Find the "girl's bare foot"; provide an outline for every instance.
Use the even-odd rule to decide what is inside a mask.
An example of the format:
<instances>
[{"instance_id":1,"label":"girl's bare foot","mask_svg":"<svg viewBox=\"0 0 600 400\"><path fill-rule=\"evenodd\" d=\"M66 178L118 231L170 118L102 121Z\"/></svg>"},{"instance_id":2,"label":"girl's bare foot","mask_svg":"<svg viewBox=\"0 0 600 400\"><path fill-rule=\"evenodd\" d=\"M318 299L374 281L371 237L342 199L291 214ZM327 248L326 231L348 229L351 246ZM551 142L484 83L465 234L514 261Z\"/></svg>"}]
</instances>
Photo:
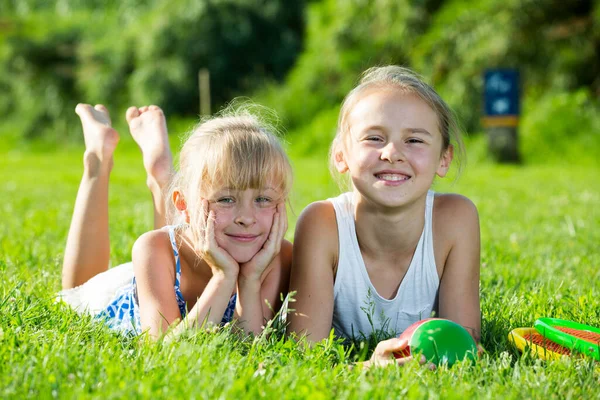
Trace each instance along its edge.
<instances>
[{"instance_id":1,"label":"girl's bare foot","mask_svg":"<svg viewBox=\"0 0 600 400\"><path fill-rule=\"evenodd\" d=\"M80 118L82 124L85 144L86 148L84 155L84 164L88 173L95 175L100 171L109 172L113 164L113 154L119 140L119 136L115 129L111 127L111 122L109 114L105 106L99 104L94 107L88 104L83 104L79 103L76 107L75 111Z\"/></svg>"},{"instance_id":2,"label":"girl's bare foot","mask_svg":"<svg viewBox=\"0 0 600 400\"><path fill-rule=\"evenodd\" d=\"M148 177L148 185L152 188L156 185L161 189L167 185L171 177L173 165L173 161L169 143L165 118L163 111L158 106L152 105L139 108L131 107L126 111L126 119L129 125L130 131L132 136L142 151L143 157L143 161Z\"/></svg>"}]
</instances>

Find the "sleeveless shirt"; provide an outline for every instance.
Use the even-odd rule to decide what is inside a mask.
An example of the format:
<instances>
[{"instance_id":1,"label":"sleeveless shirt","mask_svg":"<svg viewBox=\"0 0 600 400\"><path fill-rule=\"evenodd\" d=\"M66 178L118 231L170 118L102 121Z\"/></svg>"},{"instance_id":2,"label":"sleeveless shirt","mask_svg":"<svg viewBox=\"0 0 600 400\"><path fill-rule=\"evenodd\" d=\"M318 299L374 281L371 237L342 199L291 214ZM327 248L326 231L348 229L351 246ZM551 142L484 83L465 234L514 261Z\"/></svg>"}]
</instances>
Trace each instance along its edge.
<instances>
[{"instance_id":1,"label":"sleeveless shirt","mask_svg":"<svg viewBox=\"0 0 600 400\"><path fill-rule=\"evenodd\" d=\"M110 269L95 276L80 286L59 292L57 297L74 308L78 313L89 313L99 320L103 321L112 329L131 335L137 335L142 333L136 282L133 271L133 264L129 262ZM180 289L181 269L179 252L175 237L176 226L167 226L176 266L174 288L174 293L182 319L186 316L187 312L186 302ZM222 326L233 319L238 294L233 294L229 301L221 322Z\"/></svg>"},{"instance_id":2,"label":"sleeveless shirt","mask_svg":"<svg viewBox=\"0 0 600 400\"><path fill-rule=\"evenodd\" d=\"M142 333L136 282L135 275L130 284L122 288L117 294L115 298L105 309L95 316L95 318L104 320L110 328L127 334L138 335ZM187 312L186 302L180 289L181 269L180 258L175 236L175 232L176 226L167 226L170 240L176 265L176 272L174 286L174 293L182 319L186 316ZM228 305L222 318L221 325L230 322L233 318L237 297L237 292L229 300Z\"/></svg>"},{"instance_id":3,"label":"sleeveless shirt","mask_svg":"<svg viewBox=\"0 0 600 400\"><path fill-rule=\"evenodd\" d=\"M353 193L349 192L328 200L333 204L336 216L339 242L339 252L337 272L335 277L334 292L333 326L336 336L352 340L362 340L376 333L381 337L392 337L398 335L414 322L430 317L435 306L439 285L439 279L434 258L432 227L432 214L434 198L434 192L429 190L426 199L424 228L410 264L394 298L390 299L383 298L378 294L369 277L359 246L355 228Z\"/></svg>"}]
</instances>

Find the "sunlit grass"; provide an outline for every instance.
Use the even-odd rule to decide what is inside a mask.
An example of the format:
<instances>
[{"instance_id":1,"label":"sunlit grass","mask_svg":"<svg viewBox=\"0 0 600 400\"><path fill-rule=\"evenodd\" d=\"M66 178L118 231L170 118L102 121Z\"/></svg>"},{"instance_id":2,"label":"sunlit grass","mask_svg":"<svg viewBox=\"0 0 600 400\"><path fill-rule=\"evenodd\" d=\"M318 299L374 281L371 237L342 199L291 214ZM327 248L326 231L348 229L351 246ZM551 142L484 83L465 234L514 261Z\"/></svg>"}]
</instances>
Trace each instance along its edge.
<instances>
[{"instance_id":1,"label":"sunlit grass","mask_svg":"<svg viewBox=\"0 0 600 400\"><path fill-rule=\"evenodd\" d=\"M330 341L308 350L276 335L243 340L226 330L218 333L192 333L178 342L166 345L141 343L121 337L52 301L60 283L60 262L82 166L80 149L57 152L26 152L4 148L0 160L0 275L0 397L194 398L236 397L301 398L387 398L391 397L496 398L589 398L597 396L600 374L590 360L569 360L546 362L521 356L508 344L507 335L511 328L531 326L537 317L557 317L600 326L600 251L600 169L567 165L499 166L483 163L469 165L458 182L439 180L436 190L460 192L473 200L479 209L482 233L482 278L483 344L489 353L477 363L430 371L417 365L366 372L348 368L355 354ZM137 236L152 227L151 204L138 151L126 140L116 154L110 193L111 261L114 265L129 260L132 245ZM296 174L288 236L291 240L296 217L309 202L333 196L339 191L328 174L325 151L313 155L291 149Z\"/></svg>"}]
</instances>

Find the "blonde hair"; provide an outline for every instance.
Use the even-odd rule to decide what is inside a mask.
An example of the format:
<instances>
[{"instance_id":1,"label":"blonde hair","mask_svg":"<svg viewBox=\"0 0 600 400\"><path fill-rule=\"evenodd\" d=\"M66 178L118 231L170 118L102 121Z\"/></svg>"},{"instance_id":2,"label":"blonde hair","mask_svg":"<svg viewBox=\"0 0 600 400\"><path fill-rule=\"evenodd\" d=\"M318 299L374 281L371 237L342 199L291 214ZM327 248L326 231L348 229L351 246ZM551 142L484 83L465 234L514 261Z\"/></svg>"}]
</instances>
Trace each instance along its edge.
<instances>
[{"instance_id":1,"label":"blonde hair","mask_svg":"<svg viewBox=\"0 0 600 400\"><path fill-rule=\"evenodd\" d=\"M426 83L421 77L411 70L400 66L391 65L389 66L369 68L364 72L358 85L350 91L343 101L339 115L336 134L330 149L330 170L335 172L335 160L336 154L344 144L345 139L350 129L349 122L349 115L353 108L357 104L365 90L375 88L390 88L399 90L407 94L416 94L435 112L438 118L438 126L443 139L442 153L448 150L451 145L453 146L458 160L458 171L462 170L462 161L465 157L465 151L458 122L452 110L433 88Z\"/></svg>"},{"instance_id":2,"label":"blonde hair","mask_svg":"<svg viewBox=\"0 0 600 400\"><path fill-rule=\"evenodd\" d=\"M205 216L202 210L202 200L217 187L225 187L235 190L243 190L251 188L263 188L268 186L278 192L282 197L276 201L286 201L292 185L292 170L290 162L280 142L275 128L264 122L250 110L251 105L241 107L230 107L220 113L218 117L200 122L190 133L179 154L178 168L171 182L168 199L172 199L174 191L180 191L186 203L190 219L189 226L194 245L199 243L204 234L202 220ZM183 222L173 202L169 201L167 212L167 220L170 225Z\"/></svg>"}]
</instances>

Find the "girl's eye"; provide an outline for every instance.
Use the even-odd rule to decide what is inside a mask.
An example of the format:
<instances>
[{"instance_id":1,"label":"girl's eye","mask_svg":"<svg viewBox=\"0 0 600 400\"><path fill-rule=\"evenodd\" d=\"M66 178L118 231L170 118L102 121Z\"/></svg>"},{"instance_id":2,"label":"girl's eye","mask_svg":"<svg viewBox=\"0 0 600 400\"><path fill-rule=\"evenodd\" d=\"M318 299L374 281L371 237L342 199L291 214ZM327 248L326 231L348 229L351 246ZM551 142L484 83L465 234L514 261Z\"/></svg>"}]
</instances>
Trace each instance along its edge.
<instances>
[{"instance_id":1,"label":"girl's eye","mask_svg":"<svg viewBox=\"0 0 600 400\"><path fill-rule=\"evenodd\" d=\"M260 196L256 198L255 201L257 203L261 206L267 206L271 204L273 200L271 198L264 196Z\"/></svg>"},{"instance_id":2,"label":"girl's eye","mask_svg":"<svg viewBox=\"0 0 600 400\"><path fill-rule=\"evenodd\" d=\"M409 143L424 143L424 141L420 139L416 138L411 138L406 141Z\"/></svg>"},{"instance_id":3,"label":"girl's eye","mask_svg":"<svg viewBox=\"0 0 600 400\"><path fill-rule=\"evenodd\" d=\"M383 142L383 139L381 137L377 136L369 136L364 139L365 140L371 142Z\"/></svg>"},{"instance_id":4,"label":"girl's eye","mask_svg":"<svg viewBox=\"0 0 600 400\"><path fill-rule=\"evenodd\" d=\"M220 204L232 204L236 201L231 197L221 197L223 198L218 198L216 202Z\"/></svg>"}]
</instances>

